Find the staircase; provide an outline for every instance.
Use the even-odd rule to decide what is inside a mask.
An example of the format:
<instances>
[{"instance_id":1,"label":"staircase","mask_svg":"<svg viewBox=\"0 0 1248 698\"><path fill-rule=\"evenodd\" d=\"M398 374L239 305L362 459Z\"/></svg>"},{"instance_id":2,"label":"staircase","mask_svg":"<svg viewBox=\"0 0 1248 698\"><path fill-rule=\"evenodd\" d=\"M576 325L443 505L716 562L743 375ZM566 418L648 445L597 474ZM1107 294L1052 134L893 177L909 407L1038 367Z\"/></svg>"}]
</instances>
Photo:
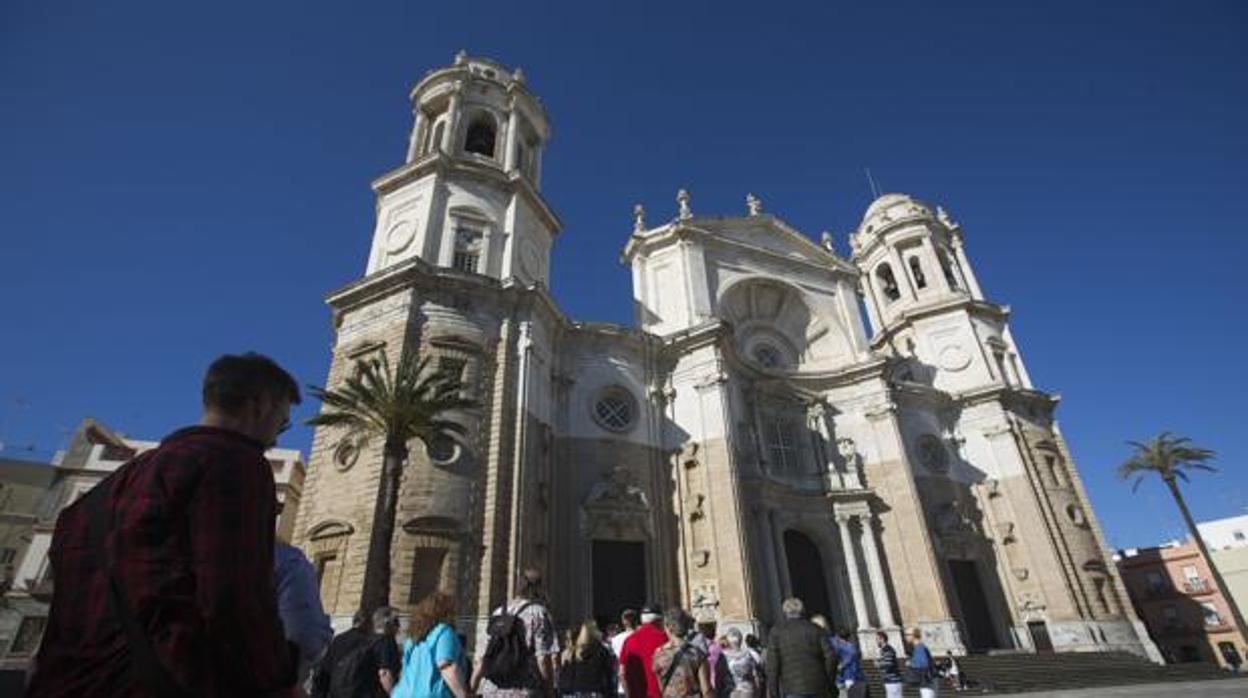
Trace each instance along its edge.
<instances>
[{"instance_id":1,"label":"staircase","mask_svg":"<svg viewBox=\"0 0 1248 698\"><path fill-rule=\"evenodd\" d=\"M1211 664L1199 663L1156 665L1141 657L1123 652L1100 653L1049 653L1041 654L1019 653L984 655L971 655L957 658L962 674L972 685L967 694L986 693L1000 694L1147 683L1228 678L1228 673ZM872 660L863 660L863 666L873 695L884 695L879 674ZM918 696L917 688L905 687L904 696ZM941 696L954 692L942 683ZM1244 687L1248 691L1248 679Z\"/></svg>"}]
</instances>

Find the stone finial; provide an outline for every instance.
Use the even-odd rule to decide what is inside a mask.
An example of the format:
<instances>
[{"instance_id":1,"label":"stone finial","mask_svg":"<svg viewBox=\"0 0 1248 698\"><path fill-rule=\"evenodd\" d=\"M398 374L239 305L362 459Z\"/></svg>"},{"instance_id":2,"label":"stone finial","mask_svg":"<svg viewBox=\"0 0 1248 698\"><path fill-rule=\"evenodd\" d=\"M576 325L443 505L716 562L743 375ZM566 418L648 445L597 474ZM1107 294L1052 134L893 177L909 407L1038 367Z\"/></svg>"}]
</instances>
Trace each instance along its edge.
<instances>
[{"instance_id":1,"label":"stone finial","mask_svg":"<svg viewBox=\"0 0 1248 698\"><path fill-rule=\"evenodd\" d=\"M823 248L830 253L835 253L835 249L832 234L828 231L823 231L821 234L821 239L820 243Z\"/></svg>"},{"instance_id":2,"label":"stone finial","mask_svg":"<svg viewBox=\"0 0 1248 698\"><path fill-rule=\"evenodd\" d=\"M683 188L678 191L676 199L679 206L679 220L687 220L691 218L692 214L689 203L690 201L690 194Z\"/></svg>"},{"instance_id":3,"label":"stone finial","mask_svg":"<svg viewBox=\"0 0 1248 698\"><path fill-rule=\"evenodd\" d=\"M639 233L646 231L645 216L645 211L642 204L638 203L633 208L633 226L634 232Z\"/></svg>"},{"instance_id":4,"label":"stone finial","mask_svg":"<svg viewBox=\"0 0 1248 698\"><path fill-rule=\"evenodd\" d=\"M455 54L454 63L456 66L463 65L467 62L467 54L465 50L461 49Z\"/></svg>"},{"instance_id":5,"label":"stone finial","mask_svg":"<svg viewBox=\"0 0 1248 698\"><path fill-rule=\"evenodd\" d=\"M747 209L750 216L758 216L762 211L762 201L756 197L752 193L748 193L746 199Z\"/></svg>"},{"instance_id":6,"label":"stone finial","mask_svg":"<svg viewBox=\"0 0 1248 698\"><path fill-rule=\"evenodd\" d=\"M946 228L951 230L960 228L959 224L951 219L950 215L941 206L937 206L937 218Z\"/></svg>"},{"instance_id":7,"label":"stone finial","mask_svg":"<svg viewBox=\"0 0 1248 698\"><path fill-rule=\"evenodd\" d=\"M523 70L518 66L513 72L512 77L514 81L523 84L525 80L525 76Z\"/></svg>"}]
</instances>

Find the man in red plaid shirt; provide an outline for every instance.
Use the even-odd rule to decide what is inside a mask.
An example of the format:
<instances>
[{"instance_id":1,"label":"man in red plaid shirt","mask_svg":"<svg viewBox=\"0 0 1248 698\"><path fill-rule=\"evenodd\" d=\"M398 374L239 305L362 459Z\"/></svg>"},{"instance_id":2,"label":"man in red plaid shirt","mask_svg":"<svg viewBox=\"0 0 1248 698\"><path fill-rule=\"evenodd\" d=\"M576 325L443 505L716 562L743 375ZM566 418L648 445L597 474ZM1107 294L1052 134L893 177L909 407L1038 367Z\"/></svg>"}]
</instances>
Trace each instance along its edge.
<instances>
[{"instance_id":1,"label":"man in red plaid shirt","mask_svg":"<svg viewBox=\"0 0 1248 698\"><path fill-rule=\"evenodd\" d=\"M200 424L171 433L158 447L131 460L62 512L57 522L50 554L55 593L27 695L33 698L72 696L76 698L135 696L258 696L289 693L294 682L298 651L285 641L276 603L274 580L275 483L264 452L289 425L289 408L301 400L295 379L269 358L253 353L222 357L210 365L203 384L203 415Z\"/></svg>"}]
</instances>

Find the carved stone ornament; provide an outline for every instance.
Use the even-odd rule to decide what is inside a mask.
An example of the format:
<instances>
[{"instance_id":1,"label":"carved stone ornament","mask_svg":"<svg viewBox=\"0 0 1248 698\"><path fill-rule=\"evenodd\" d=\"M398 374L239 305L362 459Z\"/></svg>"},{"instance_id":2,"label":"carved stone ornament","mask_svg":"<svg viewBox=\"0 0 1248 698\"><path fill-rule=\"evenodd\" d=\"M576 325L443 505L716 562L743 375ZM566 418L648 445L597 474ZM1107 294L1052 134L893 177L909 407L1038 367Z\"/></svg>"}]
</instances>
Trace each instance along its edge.
<instances>
[{"instance_id":1,"label":"carved stone ornament","mask_svg":"<svg viewBox=\"0 0 1248 698\"><path fill-rule=\"evenodd\" d=\"M835 248L832 234L826 230L821 233L821 239L820 244L828 253L835 253Z\"/></svg>"},{"instance_id":2,"label":"carved stone ornament","mask_svg":"<svg viewBox=\"0 0 1248 698\"><path fill-rule=\"evenodd\" d=\"M747 208L749 216L757 216L761 214L762 210L762 204L761 200L751 193L747 195L746 200Z\"/></svg>"},{"instance_id":3,"label":"carved stone ornament","mask_svg":"<svg viewBox=\"0 0 1248 698\"><path fill-rule=\"evenodd\" d=\"M630 472L622 466L618 466L604 474L602 480L595 484L581 506L581 533L587 539L622 540L649 540L652 536L652 527L649 503L644 490L634 483Z\"/></svg>"},{"instance_id":4,"label":"carved stone ornament","mask_svg":"<svg viewBox=\"0 0 1248 698\"><path fill-rule=\"evenodd\" d=\"M1002 544L1012 544L1016 539L1014 535L1015 525L1013 522L1002 522L998 524L998 531L999 539Z\"/></svg>"},{"instance_id":5,"label":"carved stone ornament","mask_svg":"<svg viewBox=\"0 0 1248 698\"><path fill-rule=\"evenodd\" d=\"M680 189L677 194L676 198L679 209L678 218L682 221L692 219L692 214L690 206L690 194L684 189Z\"/></svg>"},{"instance_id":6,"label":"carved stone ornament","mask_svg":"<svg viewBox=\"0 0 1248 698\"><path fill-rule=\"evenodd\" d=\"M937 531L943 536L962 533L972 534L977 533L978 525L976 513L966 504L960 500L955 500L945 505L938 514L936 520Z\"/></svg>"},{"instance_id":7,"label":"carved stone ornament","mask_svg":"<svg viewBox=\"0 0 1248 698\"><path fill-rule=\"evenodd\" d=\"M700 623L715 621L720 602L715 585L710 583L704 583L693 589L690 607L695 620Z\"/></svg>"},{"instance_id":8,"label":"carved stone ornament","mask_svg":"<svg viewBox=\"0 0 1248 698\"><path fill-rule=\"evenodd\" d=\"M694 522L706 518L704 507L706 496L705 494L697 494L693 496L689 517L690 522Z\"/></svg>"},{"instance_id":9,"label":"carved stone ornament","mask_svg":"<svg viewBox=\"0 0 1248 698\"><path fill-rule=\"evenodd\" d=\"M594 485L584 503L584 508L615 508L637 510L649 510L648 500L643 489L635 484L631 473L625 466L616 466L607 472L602 479Z\"/></svg>"},{"instance_id":10,"label":"carved stone ornament","mask_svg":"<svg viewBox=\"0 0 1248 698\"><path fill-rule=\"evenodd\" d=\"M1001 496L1000 489L1000 481L994 478L992 478L985 481L984 485L988 498L996 498Z\"/></svg>"},{"instance_id":11,"label":"carved stone ornament","mask_svg":"<svg viewBox=\"0 0 1248 698\"><path fill-rule=\"evenodd\" d=\"M940 206L937 206L937 218L946 228L951 230L960 228L960 225L951 218L947 211Z\"/></svg>"},{"instance_id":12,"label":"carved stone ornament","mask_svg":"<svg viewBox=\"0 0 1248 698\"><path fill-rule=\"evenodd\" d=\"M643 205L639 203L634 206L633 211L633 215L634 223L633 228L635 233L640 233L646 231L645 216L645 211Z\"/></svg>"},{"instance_id":13,"label":"carved stone ornament","mask_svg":"<svg viewBox=\"0 0 1248 698\"><path fill-rule=\"evenodd\" d=\"M345 437L340 440L333 453L333 459L336 469L340 471L345 471L351 468L358 460L361 451L361 447L357 439L349 437Z\"/></svg>"},{"instance_id":14,"label":"carved stone ornament","mask_svg":"<svg viewBox=\"0 0 1248 698\"><path fill-rule=\"evenodd\" d=\"M1024 592L1021 596L1018 607L1020 614L1026 617L1033 617L1042 613L1046 608L1040 596L1037 592Z\"/></svg>"},{"instance_id":15,"label":"carved stone ornament","mask_svg":"<svg viewBox=\"0 0 1248 698\"><path fill-rule=\"evenodd\" d=\"M709 564L710 558L710 551L705 549L700 549L693 552L693 559L695 566L700 568L705 567Z\"/></svg>"},{"instance_id":16,"label":"carved stone ornament","mask_svg":"<svg viewBox=\"0 0 1248 698\"><path fill-rule=\"evenodd\" d=\"M1011 570L1016 579L1020 581L1026 581L1029 577L1029 569L1025 567L1016 567Z\"/></svg>"}]
</instances>

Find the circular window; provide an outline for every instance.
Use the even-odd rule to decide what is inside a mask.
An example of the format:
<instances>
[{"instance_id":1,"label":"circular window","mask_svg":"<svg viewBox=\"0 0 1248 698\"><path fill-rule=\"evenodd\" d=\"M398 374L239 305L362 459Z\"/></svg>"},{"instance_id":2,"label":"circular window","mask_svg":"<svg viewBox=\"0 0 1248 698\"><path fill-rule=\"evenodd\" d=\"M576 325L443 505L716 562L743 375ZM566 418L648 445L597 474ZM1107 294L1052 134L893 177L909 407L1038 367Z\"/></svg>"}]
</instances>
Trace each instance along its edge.
<instances>
[{"instance_id":1,"label":"circular window","mask_svg":"<svg viewBox=\"0 0 1248 698\"><path fill-rule=\"evenodd\" d=\"M460 445L451 437L445 434L439 434L425 444L425 449L427 454L432 461L439 464L448 464L458 460L461 449Z\"/></svg>"},{"instance_id":2,"label":"circular window","mask_svg":"<svg viewBox=\"0 0 1248 698\"><path fill-rule=\"evenodd\" d=\"M637 413L636 401L628 391L617 386L613 386L603 390L592 405L592 415L597 423L608 430L620 432L630 429L636 421Z\"/></svg>"},{"instance_id":3,"label":"circular window","mask_svg":"<svg viewBox=\"0 0 1248 698\"><path fill-rule=\"evenodd\" d=\"M920 462L929 470L936 472L944 472L948 467L948 456L944 445L937 436L927 434L920 437L917 442L917 449Z\"/></svg>"},{"instance_id":4,"label":"circular window","mask_svg":"<svg viewBox=\"0 0 1248 698\"><path fill-rule=\"evenodd\" d=\"M766 343L760 343L752 349L752 357L759 366L769 369L778 369L782 367L783 363L783 359L779 350L775 347Z\"/></svg>"}]
</instances>

